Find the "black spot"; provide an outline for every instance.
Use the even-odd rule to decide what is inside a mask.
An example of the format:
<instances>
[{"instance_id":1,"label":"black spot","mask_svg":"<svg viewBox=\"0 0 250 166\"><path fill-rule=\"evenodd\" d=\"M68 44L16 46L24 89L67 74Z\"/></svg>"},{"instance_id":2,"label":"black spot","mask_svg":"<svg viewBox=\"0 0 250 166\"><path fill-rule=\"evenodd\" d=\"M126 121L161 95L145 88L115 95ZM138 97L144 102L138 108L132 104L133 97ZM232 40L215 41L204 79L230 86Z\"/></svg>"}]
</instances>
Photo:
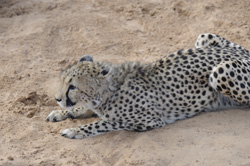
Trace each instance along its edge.
<instances>
[{"instance_id":1,"label":"black spot","mask_svg":"<svg viewBox=\"0 0 250 166\"><path fill-rule=\"evenodd\" d=\"M95 106L98 104L94 101L92 101L92 104Z\"/></svg>"},{"instance_id":2,"label":"black spot","mask_svg":"<svg viewBox=\"0 0 250 166\"><path fill-rule=\"evenodd\" d=\"M192 55L193 54L193 50L191 49L188 50L188 55Z\"/></svg>"},{"instance_id":3,"label":"black spot","mask_svg":"<svg viewBox=\"0 0 250 166\"><path fill-rule=\"evenodd\" d=\"M243 78L239 75L238 74L237 78L240 82L242 79Z\"/></svg>"},{"instance_id":4,"label":"black spot","mask_svg":"<svg viewBox=\"0 0 250 166\"><path fill-rule=\"evenodd\" d=\"M188 75L190 74L189 71L186 71L185 74Z\"/></svg>"},{"instance_id":5,"label":"black spot","mask_svg":"<svg viewBox=\"0 0 250 166\"><path fill-rule=\"evenodd\" d=\"M196 113L200 112L197 108L195 111Z\"/></svg>"},{"instance_id":6,"label":"black spot","mask_svg":"<svg viewBox=\"0 0 250 166\"><path fill-rule=\"evenodd\" d=\"M205 100L202 100L201 103L203 106L205 104Z\"/></svg>"},{"instance_id":7,"label":"black spot","mask_svg":"<svg viewBox=\"0 0 250 166\"><path fill-rule=\"evenodd\" d=\"M219 71L219 74L223 74L224 72L224 70L221 66L218 71Z\"/></svg>"},{"instance_id":8,"label":"black spot","mask_svg":"<svg viewBox=\"0 0 250 166\"><path fill-rule=\"evenodd\" d=\"M223 89L227 89L227 88L223 83L221 86Z\"/></svg>"},{"instance_id":9,"label":"black spot","mask_svg":"<svg viewBox=\"0 0 250 166\"><path fill-rule=\"evenodd\" d=\"M175 55L174 54L170 54L169 57L174 57Z\"/></svg>"},{"instance_id":10,"label":"black spot","mask_svg":"<svg viewBox=\"0 0 250 166\"><path fill-rule=\"evenodd\" d=\"M198 56L196 54L192 54L193 59L194 58Z\"/></svg>"},{"instance_id":11,"label":"black spot","mask_svg":"<svg viewBox=\"0 0 250 166\"><path fill-rule=\"evenodd\" d=\"M244 89L245 87L246 86L242 83L241 82L240 87Z\"/></svg>"},{"instance_id":12,"label":"black spot","mask_svg":"<svg viewBox=\"0 0 250 166\"><path fill-rule=\"evenodd\" d=\"M217 84L217 89L218 91L222 91L222 88L218 85Z\"/></svg>"},{"instance_id":13,"label":"black spot","mask_svg":"<svg viewBox=\"0 0 250 166\"><path fill-rule=\"evenodd\" d=\"M213 75L216 79L218 76L217 72L214 72Z\"/></svg>"},{"instance_id":14,"label":"black spot","mask_svg":"<svg viewBox=\"0 0 250 166\"><path fill-rule=\"evenodd\" d=\"M231 77L235 77L233 76L235 75L233 71L231 71L230 74Z\"/></svg>"},{"instance_id":15,"label":"black spot","mask_svg":"<svg viewBox=\"0 0 250 166\"><path fill-rule=\"evenodd\" d=\"M244 69L242 69L242 72L246 74L248 72Z\"/></svg>"},{"instance_id":16,"label":"black spot","mask_svg":"<svg viewBox=\"0 0 250 166\"><path fill-rule=\"evenodd\" d=\"M232 66L235 68L237 68L237 65L234 63L232 63Z\"/></svg>"},{"instance_id":17,"label":"black spot","mask_svg":"<svg viewBox=\"0 0 250 166\"><path fill-rule=\"evenodd\" d=\"M234 87L234 83L231 81L228 82L230 87Z\"/></svg>"},{"instance_id":18,"label":"black spot","mask_svg":"<svg viewBox=\"0 0 250 166\"><path fill-rule=\"evenodd\" d=\"M184 56L184 55L180 57L184 60L188 59L187 58L187 56Z\"/></svg>"},{"instance_id":19,"label":"black spot","mask_svg":"<svg viewBox=\"0 0 250 166\"><path fill-rule=\"evenodd\" d=\"M223 82L226 82L226 78L224 77L221 78Z\"/></svg>"},{"instance_id":20,"label":"black spot","mask_svg":"<svg viewBox=\"0 0 250 166\"><path fill-rule=\"evenodd\" d=\"M233 90L233 94L236 95L238 95L238 92L235 90Z\"/></svg>"},{"instance_id":21,"label":"black spot","mask_svg":"<svg viewBox=\"0 0 250 166\"><path fill-rule=\"evenodd\" d=\"M213 37L210 33L208 36L208 39L212 39Z\"/></svg>"}]
</instances>

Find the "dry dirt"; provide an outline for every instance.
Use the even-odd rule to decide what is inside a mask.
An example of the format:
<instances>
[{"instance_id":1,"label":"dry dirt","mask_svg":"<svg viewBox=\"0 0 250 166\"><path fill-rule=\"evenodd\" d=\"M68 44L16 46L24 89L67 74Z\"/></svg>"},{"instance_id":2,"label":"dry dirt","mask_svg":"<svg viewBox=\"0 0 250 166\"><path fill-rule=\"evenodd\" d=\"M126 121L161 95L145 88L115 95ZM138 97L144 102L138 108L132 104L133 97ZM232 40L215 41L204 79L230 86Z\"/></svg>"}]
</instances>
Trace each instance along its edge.
<instances>
[{"instance_id":1,"label":"dry dirt","mask_svg":"<svg viewBox=\"0 0 250 166\"><path fill-rule=\"evenodd\" d=\"M250 110L234 109L217 112L207 113L163 127L163 128L141 133L120 131L81 140L72 140L61 137L59 133L63 129L91 122L97 119L68 120L56 123L50 123L45 121L46 116L54 109L60 109L53 97L57 90L60 71L84 54L94 55L95 60L116 63L131 61L151 62L181 48L191 48L199 34L209 32L218 34L250 50L250 0L232 0L143 0L109 0L105 1L97 0L0 0L0 165L4 166L15 165L19 166L38 165L48 166L53 165L96 165L104 166L115 165L119 166L128 165L186 166L219 165L250 166Z\"/></svg>"}]
</instances>

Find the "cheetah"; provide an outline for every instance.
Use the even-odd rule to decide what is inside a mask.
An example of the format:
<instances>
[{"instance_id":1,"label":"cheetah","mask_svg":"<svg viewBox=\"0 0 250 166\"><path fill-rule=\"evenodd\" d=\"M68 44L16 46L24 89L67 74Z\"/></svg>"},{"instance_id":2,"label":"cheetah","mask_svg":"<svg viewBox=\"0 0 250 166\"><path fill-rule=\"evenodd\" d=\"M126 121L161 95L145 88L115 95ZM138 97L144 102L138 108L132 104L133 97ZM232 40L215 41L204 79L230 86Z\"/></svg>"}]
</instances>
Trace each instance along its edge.
<instances>
[{"instance_id":1,"label":"cheetah","mask_svg":"<svg viewBox=\"0 0 250 166\"><path fill-rule=\"evenodd\" d=\"M139 131L140 132L162 127L175 121L191 117L199 113L235 107L246 107L250 105L250 65L249 52L242 47L229 41L224 38L214 34L207 33L199 35L194 48L184 50L184 48L174 53L168 55L152 63L144 64L138 62L134 62L119 64L113 64L93 61L93 57L88 55L81 57L78 63L67 69L61 75L61 85L58 92L55 97L57 102L64 110L54 110L48 115L47 120L52 122L56 122L64 120L68 118L85 118L97 115L101 119L95 122L77 127L63 130L60 135L73 139L80 139L105 133L112 131L125 130Z\"/></svg>"}]
</instances>

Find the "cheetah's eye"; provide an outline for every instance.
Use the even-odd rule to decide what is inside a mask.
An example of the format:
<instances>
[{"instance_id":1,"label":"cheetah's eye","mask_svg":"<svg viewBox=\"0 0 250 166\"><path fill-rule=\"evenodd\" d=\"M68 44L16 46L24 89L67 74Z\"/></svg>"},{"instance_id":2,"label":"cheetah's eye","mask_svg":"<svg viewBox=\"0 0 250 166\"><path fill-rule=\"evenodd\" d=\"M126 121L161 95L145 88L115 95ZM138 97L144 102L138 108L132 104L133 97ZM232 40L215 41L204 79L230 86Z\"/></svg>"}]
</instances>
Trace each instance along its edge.
<instances>
[{"instance_id":1,"label":"cheetah's eye","mask_svg":"<svg viewBox=\"0 0 250 166\"><path fill-rule=\"evenodd\" d=\"M70 85L69 88L69 90L75 90L76 88L76 86L72 85Z\"/></svg>"}]
</instances>

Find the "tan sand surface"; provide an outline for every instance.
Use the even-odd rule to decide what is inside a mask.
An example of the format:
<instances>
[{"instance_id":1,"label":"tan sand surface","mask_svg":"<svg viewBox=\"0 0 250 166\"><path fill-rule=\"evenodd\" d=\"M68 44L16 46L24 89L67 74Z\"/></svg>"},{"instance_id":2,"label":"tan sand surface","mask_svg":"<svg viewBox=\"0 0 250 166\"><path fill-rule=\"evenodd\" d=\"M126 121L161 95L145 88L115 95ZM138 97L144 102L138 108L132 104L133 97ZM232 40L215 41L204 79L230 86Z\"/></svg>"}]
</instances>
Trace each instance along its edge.
<instances>
[{"instance_id":1,"label":"tan sand surface","mask_svg":"<svg viewBox=\"0 0 250 166\"><path fill-rule=\"evenodd\" d=\"M199 34L209 32L218 34L250 50L250 0L244 0L148 0L53 0L0 0L0 166L7 166L65 165L74 166L89 165L106 166L112 165L121 166L125 165L132 166L144 165L171 166L250 166L250 110L236 109L202 114L152 131L139 133L124 131L114 132L81 140L71 140L60 136L60 130L92 122L97 119L68 120L56 123L50 123L45 121L47 115L54 109L60 109L54 100L54 95L57 90L60 71L84 54L94 55L95 60L116 63L131 61L151 62L181 48L191 48Z\"/></svg>"}]
</instances>

